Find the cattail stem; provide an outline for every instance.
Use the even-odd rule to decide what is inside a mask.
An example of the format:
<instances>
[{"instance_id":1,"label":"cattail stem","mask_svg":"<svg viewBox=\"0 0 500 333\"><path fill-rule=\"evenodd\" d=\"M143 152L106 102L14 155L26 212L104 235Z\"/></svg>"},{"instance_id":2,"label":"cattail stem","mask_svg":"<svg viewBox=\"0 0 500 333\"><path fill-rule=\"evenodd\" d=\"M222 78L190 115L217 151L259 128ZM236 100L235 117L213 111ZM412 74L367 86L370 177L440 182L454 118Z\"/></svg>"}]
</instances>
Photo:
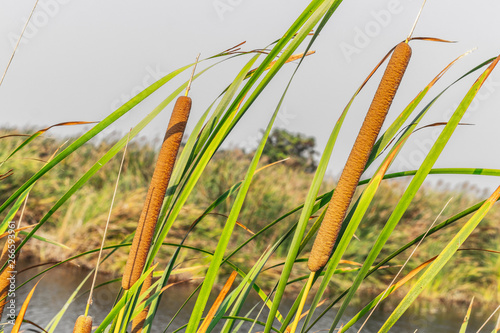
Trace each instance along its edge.
<instances>
[{"instance_id":1,"label":"cattail stem","mask_svg":"<svg viewBox=\"0 0 500 333\"><path fill-rule=\"evenodd\" d=\"M387 67L358 135L350 154L326 212L325 217L316 237L308 262L308 266L312 273L323 268L327 263L336 240L341 226L369 156L403 76L411 56L411 48L405 41L397 45Z\"/></svg>"},{"instance_id":2,"label":"cattail stem","mask_svg":"<svg viewBox=\"0 0 500 333\"><path fill-rule=\"evenodd\" d=\"M182 96L177 99L160 152L153 176L133 241L128 259L123 276L122 282L122 286L126 291L136 282L141 275L144 268L159 214L168 185L187 122L191 107L191 97Z\"/></svg>"}]
</instances>

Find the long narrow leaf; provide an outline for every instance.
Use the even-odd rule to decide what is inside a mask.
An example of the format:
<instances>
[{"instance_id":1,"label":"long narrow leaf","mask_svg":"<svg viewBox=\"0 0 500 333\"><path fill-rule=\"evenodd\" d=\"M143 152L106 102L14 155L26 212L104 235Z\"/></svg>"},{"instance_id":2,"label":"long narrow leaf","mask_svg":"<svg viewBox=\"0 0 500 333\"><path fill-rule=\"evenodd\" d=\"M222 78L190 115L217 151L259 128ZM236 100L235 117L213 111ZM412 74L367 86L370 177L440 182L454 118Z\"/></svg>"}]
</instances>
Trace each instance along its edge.
<instances>
[{"instance_id":1,"label":"long narrow leaf","mask_svg":"<svg viewBox=\"0 0 500 333\"><path fill-rule=\"evenodd\" d=\"M37 286L39 282L38 281L29 293L24 301L22 306L18 314L14 325L12 329L11 333L19 333L20 328L21 326L28 307L31 299Z\"/></svg>"},{"instance_id":2,"label":"long narrow leaf","mask_svg":"<svg viewBox=\"0 0 500 333\"><path fill-rule=\"evenodd\" d=\"M500 187L498 187L482 206L461 229L453 238L435 260L418 280L415 284L386 321L379 331L380 333L387 332L401 316L422 291L425 287L441 270L456 252L463 243L486 215L494 204L500 197Z\"/></svg>"},{"instance_id":3,"label":"long narrow leaf","mask_svg":"<svg viewBox=\"0 0 500 333\"><path fill-rule=\"evenodd\" d=\"M237 218L239 214L248 191L261 156L268 137L272 128L277 115L280 108L279 105L274 113L255 153L249 168L231 210L229 217L223 230L212 261L199 294L198 298L186 329L186 333L194 333L196 330L212 288L219 271L219 266L230 239Z\"/></svg>"},{"instance_id":4,"label":"long narrow leaf","mask_svg":"<svg viewBox=\"0 0 500 333\"><path fill-rule=\"evenodd\" d=\"M466 333L467 328L469 321L472 309L474 298L474 297L472 298L467 311L460 329L459 333Z\"/></svg>"},{"instance_id":5,"label":"long narrow leaf","mask_svg":"<svg viewBox=\"0 0 500 333\"><path fill-rule=\"evenodd\" d=\"M119 152L121 151L128 141L134 137L149 123L181 92L185 89L187 82L182 85L157 106L154 110L138 123L128 134L123 137L84 174L53 206L41 219L39 222L22 242L16 251L19 251L24 245L51 216L79 189L99 170ZM210 67L196 75L200 75L211 67ZM47 165L51 164L60 154L50 162ZM176 75L168 76L170 80ZM189 67L187 65L183 70Z\"/></svg>"}]
</instances>

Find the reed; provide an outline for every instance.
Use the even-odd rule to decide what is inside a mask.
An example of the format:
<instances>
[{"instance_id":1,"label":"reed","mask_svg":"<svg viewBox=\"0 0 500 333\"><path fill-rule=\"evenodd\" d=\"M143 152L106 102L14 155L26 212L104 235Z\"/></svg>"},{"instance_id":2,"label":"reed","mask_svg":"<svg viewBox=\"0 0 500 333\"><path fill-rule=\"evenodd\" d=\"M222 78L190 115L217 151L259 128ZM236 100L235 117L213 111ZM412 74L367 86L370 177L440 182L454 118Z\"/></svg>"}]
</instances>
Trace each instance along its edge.
<instances>
[{"instance_id":1,"label":"reed","mask_svg":"<svg viewBox=\"0 0 500 333\"><path fill-rule=\"evenodd\" d=\"M230 157L221 162L216 160L238 128L249 126L260 100L280 75L282 67L298 48L310 50L330 19L346 13L332 16L343 0L311 1L287 30L269 45L247 51L234 47L207 58L207 70L230 59L242 60L255 53L198 120L178 162L178 151L192 103L188 96L179 98L173 112L158 161L156 151L148 155L144 169L134 155L129 160L139 172L134 175L129 166L116 211L112 209L118 184L117 180L102 240L86 311L70 319L75 332L143 332L157 329L195 333L213 329L225 333L241 330L246 321L263 327L263 333L277 331L291 333L328 329L334 332L355 294L364 294L360 284L373 272L379 277L368 281L370 288L379 288L408 248L423 241L431 244L412 259L415 266L446 239L446 248L420 273L414 269L397 283L397 287L408 284L410 291L379 331L387 332L426 286L436 291L436 279L441 293L465 290L468 280L460 279L442 269L458 250L483 252L459 262L474 274L478 267L474 259L490 255L483 240L491 238L490 222L464 243L499 198L499 189L489 200L466 209L463 200L455 206L457 214L415 238L440 200L429 200L423 184L429 174L477 175L500 176L500 169L433 167L489 73L500 58L475 83L450 118L424 127L445 126L418 169L389 174L388 169L427 112L451 85L478 71L493 60L485 61L446 87L410 121L431 85L425 87L388 129L378 145L374 144L411 57L410 37L389 52L353 95L332 130L314 175L304 175L304 186L297 186L300 180L286 168L281 178L275 174L256 177L258 164L268 164L265 146L274 144L270 135L290 88L305 98L312 85L294 90L291 85L308 52L301 57L255 150L250 153L226 154ZM125 137L109 147L85 144L109 130L139 103L166 84L176 85L176 79L191 65L186 65L160 78L84 133L46 163L46 150L32 149L38 133L27 136L9 149L2 148L0 163L15 171L0 170L0 186L5 189L0 211L5 221L16 218L23 198L30 191L40 196L33 206L40 217L31 214L24 233L28 246L39 245L38 241L71 249L68 258L46 269L43 262L28 267L26 283L74 259L92 258L103 215L96 212L109 201L105 191L109 178L103 171L114 170L115 157L125 144ZM363 87L387 59L389 64L364 121L358 124L359 133L332 200L324 190L334 187L324 181L327 168L347 114ZM89 312L93 292L114 282L114 277L96 287L96 277L103 262L107 271L125 270L122 289L116 293L112 309L101 314L97 324ZM185 295L168 289L174 273L176 278L201 275L202 282L167 323L152 320L161 310L160 294L172 301ZM137 136L185 87L184 82L131 129L128 140ZM309 278L288 309L283 296L294 292L303 279L300 257L310 245L322 222L309 262ZM85 285L82 281L69 296L66 303L41 331L58 331L76 296ZM242 313L252 298L252 288L259 293L267 319L265 323L256 315ZM360 177L377 155L392 148L372 178L359 182ZM207 313L214 286L229 269L234 272ZM159 260L164 263L160 282L152 283L150 263ZM354 210L347 216L357 185L369 183ZM340 297L328 301L323 298L335 275ZM15 333L19 330L33 292L33 288L17 315ZM370 302L351 322L359 321L365 310L373 311L389 292ZM87 167L77 162L77 168L71 168L68 161L80 161L88 155L83 149L96 153ZM382 179L414 176L392 194L394 183ZM62 215L60 239L54 240L49 230ZM444 229L473 212L478 212L458 229ZM290 207L287 199L301 201L306 193L293 193L289 190L309 190L302 205ZM111 214L121 223L111 225L110 245L104 247ZM126 267L121 256L127 243L133 243ZM368 221L361 230L359 243L352 241L360 223ZM488 287L495 298L495 277L493 273ZM326 318L341 300L335 319ZM345 78L331 77L334 85L345 84ZM176 109L184 109L185 119L176 119ZM311 290L316 291L310 307L306 298ZM249 26L257 30L259 23L249 21ZM324 303L327 307L319 315L315 313ZM21 180L20 186L11 186L13 179ZM136 231L134 235L123 235L123 230ZM494 149L485 141L476 145ZM23 167L34 162L33 172ZM272 187L277 187L276 195L269 195ZM228 181L239 170L243 174ZM84 197L84 204L77 201L76 196ZM377 263L380 254L389 255ZM196 304L190 307L189 302L197 297ZM61 187L59 195L51 190ZM432 40L426 37L415 37L420 40ZM234 229L239 224L244 230ZM341 331L349 330L348 324Z\"/></svg>"}]
</instances>

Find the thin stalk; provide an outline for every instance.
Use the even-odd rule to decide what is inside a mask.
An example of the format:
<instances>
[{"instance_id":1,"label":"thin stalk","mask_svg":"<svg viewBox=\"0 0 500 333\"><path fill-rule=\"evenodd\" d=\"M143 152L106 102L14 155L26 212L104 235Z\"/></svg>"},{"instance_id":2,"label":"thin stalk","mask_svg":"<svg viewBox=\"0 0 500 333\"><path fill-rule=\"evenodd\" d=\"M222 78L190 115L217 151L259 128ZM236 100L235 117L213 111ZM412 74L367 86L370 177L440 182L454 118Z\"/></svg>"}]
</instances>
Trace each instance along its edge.
<instances>
[{"instance_id":1,"label":"thin stalk","mask_svg":"<svg viewBox=\"0 0 500 333\"><path fill-rule=\"evenodd\" d=\"M494 311L483 324L478 330L476 333L479 333L491 319L500 308L500 304Z\"/></svg>"},{"instance_id":2,"label":"thin stalk","mask_svg":"<svg viewBox=\"0 0 500 333\"><path fill-rule=\"evenodd\" d=\"M195 64L194 64L190 79L189 80L188 84L186 88L185 95L187 98L190 88L191 90L191 86L195 72L197 65L199 61L199 56L200 58L201 53L198 53L197 57L196 58Z\"/></svg>"},{"instance_id":3,"label":"thin stalk","mask_svg":"<svg viewBox=\"0 0 500 333\"><path fill-rule=\"evenodd\" d=\"M418 14L417 15L416 19L408 36L406 40L407 43L411 38L415 29L421 14L426 3L426 0L424 0Z\"/></svg>"},{"instance_id":4,"label":"thin stalk","mask_svg":"<svg viewBox=\"0 0 500 333\"><path fill-rule=\"evenodd\" d=\"M373 308L357 332L360 333L362 329L373 314L376 309L382 300L384 300L386 294L389 290L394 284L396 280L407 265L409 261L412 257L421 244L427 236L430 231L434 226L439 218L440 218L444 211L452 200L454 198L450 198L433 222L426 231L424 235L420 240L408 257L404 264L401 267L389 285L385 290L381 297L377 303Z\"/></svg>"},{"instance_id":5,"label":"thin stalk","mask_svg":"<svg viewBox=\"0 0 500 333\"><path fill-rule=\"evenodd\" d=\"M16 229L20 229L23 218L27 203L29 197L29 193L28 193L24 201L20 216Z\"/></svg>"},{"instance_id":6,"label":"thin stalk","mask_svg":"<svg viewBox=\"0 0 500 333\"><path fill-rule=\"evenodd\" d=\"M36 8L39 1L40 0L36 0L32 10L26 22L18 39L15 46L11 56L8 62L5 70L0 80L0 87L3 82L8 70L9 69L21 40L27 27Z\"/></svg>"},{"instance_id":7,"label":"thin stalk","mask_svg":"<svg viewBox=\"0 0 500 333\"><path fill-rule=\"evenodd\" d=\"M127 139L127 143L125 146L124 151L119 169L115 186L107 219L98 256L96 266L92 283L89 294L89 298L88 298L85 312L85 316L88 316L89 309L93 302L92 298L97 276L102 254L108 228L111 217L113 207L117 192L122 169L123 169L124 162L127 150L130 137L130 131Z\"/></svg>"}]
</instances>

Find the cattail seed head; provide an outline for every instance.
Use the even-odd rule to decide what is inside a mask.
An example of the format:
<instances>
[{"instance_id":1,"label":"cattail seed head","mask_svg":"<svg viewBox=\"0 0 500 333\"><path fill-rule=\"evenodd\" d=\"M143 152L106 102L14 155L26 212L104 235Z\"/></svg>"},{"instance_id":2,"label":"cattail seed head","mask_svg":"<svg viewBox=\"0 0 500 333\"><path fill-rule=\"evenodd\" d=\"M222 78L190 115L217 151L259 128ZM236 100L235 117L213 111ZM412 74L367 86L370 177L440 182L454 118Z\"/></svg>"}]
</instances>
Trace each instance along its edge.
<instances>
[{"instance_id":1,"label":"cattail seed head","mask_svg":"<svg viewBox=\"0 0 500 333\"><path fill-rule=\"evenodd\" d=\"M148 313L149 311L150 306L148 305L133 319L132 324L132 328L131 333L141 333ZM146 278L143 283L141 290L140 295L142 295L147 292L147 290L151 287L152 283L153 273L152 271ZM144 302L151 296L151 292L147 294L143 301Z\"/></svg>"},{"instance_id":2,"label":"cattail seed head","mask_svg":"<svg viewBox=\"0 0 500 333\"><path fill-rule=\"evenodd\" d=\"M142 273L147 257L156 226L157 221L168 185L190 112L191 106L191 98L184 96L180 96L177 100L172 113L165 137L159 155L140 218L133 241L123 276L122 283L122 287L127 291L138 280Z\"/></svg>"},{"instance_id":3,"label":"cattail seed head","mask_svg":"<svg viewBox=\"0 0 500 333\"><path fill-rule=\"evenodd\" d=\"M88 316L80 315L82 316L79 316L75 323L73 333L90 333L92 329L92 317Z\"/></svg>"},{"instance_id":4,"label":"cattail seed head","mask_svg":"<svg viewBox=\"0 0 500 333\"><path fill-rule=\"evenodd\" d=\"M411 48L407 43L403 42L397 45L390 60L355 142L334 192L323 221L315 240L308 262L308 267L312 272L316 272L325 266L328 261L343 221L372 149L409 62L411 55Z\"/></svg>"}]
</instances>

